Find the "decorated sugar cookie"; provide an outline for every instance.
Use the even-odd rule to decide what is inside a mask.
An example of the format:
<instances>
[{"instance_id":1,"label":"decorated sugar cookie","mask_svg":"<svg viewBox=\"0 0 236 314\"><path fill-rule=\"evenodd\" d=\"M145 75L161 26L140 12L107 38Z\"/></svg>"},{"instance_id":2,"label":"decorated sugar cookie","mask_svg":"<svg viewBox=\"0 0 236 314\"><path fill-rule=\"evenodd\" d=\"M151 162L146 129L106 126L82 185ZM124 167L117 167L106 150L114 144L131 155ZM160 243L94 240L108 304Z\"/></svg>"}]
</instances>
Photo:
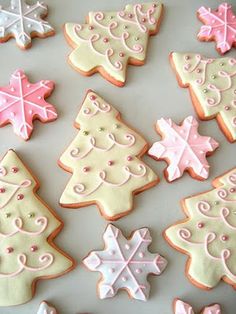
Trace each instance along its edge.
<instances>
[{"instance_id":1,"label":"decorated sugar cookie","mask_svg":"<svg viewBox=\"0 0 236 314\"><path fill-rule=\"evenodd\" d=\"M181 177L184 171L188 171L192 177L201 180L207 179L209 174L209 165L206 159L206 157L216 149L219 145L212 137L202 136L198 133L198 121L192 116L185 118L181 125L177 125L170 119L165 119L163 118L157 121L156 128L157 132L162 136L162 140L153 144L149 151L149 155L158 160L166 160L168 166L165 171L165 175L168 181L173 181Z\"/></svg>"},{"instance_id":2,"label":"decorated sugar cookie","mask_svg":"<svg viewBox=\"0 0 236 314\"><path fill-rule=\"evenodd\" d=\"M178 81L181 87L189 87L190 92L193 104L200 118L204 120L208 120L216 118L220 127L228 140L232 142L236 140L236 59L232 58L221 58L215 59L207 58L199 54L189 53L172 53L170 59L177 76Z\"/></svg>"},{"instance_id":3,"label":"decorated sugar cookie","mask_svg":"<svg viewBox=\"0 0 236 314\"><path fill-rule=\"evenodd\" d=\"M126 290L132 298L139 300L146 301L149 296L150 286L147 280L147 276L150 274L159 275L163 272L168 262L163 257L158 254L153 254L148 251L148 247L152 241L148 228L144 228L134 231L129 239L125 238L119 229L109 223L103 236L105 244L105 249L102 251L92 251L83 261L86 267L93 271L98 271L103 275L98 285L99 298L103 299L113 297L117 294L118 290L122 289Z\"/></svg>"},{"instance_id":4,"label":"decorated sugar cookie","mask_svg":"<svg viewBox=\"0 0 236 314\"><path fill-rule=\"evenodd\" d=\"M192 306L187 303L183 302L182 300L176 299L174 302L174 314L196 314L193 309ZM221 308L219 304L214 304L203 308L200 313L201 314L221 314Z\"/></svg>"},{"instance_id":5,"label":"decorated sugar cookie","mask_svg":"<svg viewBox=\"0 0 236 314\"><path fill-rule=\"evenodd\" d=\"M44 100L50 96L54 88L54 82L46 80L35 83L30 83L25 73L21 70L17 70L12 74L9 85L4 87L0 87L0 126L4 126L10 122L13 126L14 132L25 140L29 139L33 130L33 121L38 119L42 122L51 122L58 118L55 108Z\"/></svg>"},{"instance_id":6,"label":"decorated sugar cookie","mask_svg":"<svg viewBox=\"0 0 236 314\"><path fill-rule=\"evenodd\" d=\"M187 218L174 224L165 231L165 236L168 242L176 249L189 256L186 271L188 277L193 284L202 289L209 289L213 288L222 280L236 288L236 214L236 208L235 204L236 200L236 168L213 180L213 185L214 189L185 199L183 203L183 208Z\"/></svg>"},{"instance_id":7,"label":"decorated sugar cookie","mask_svg":"<svg viewBox=\"0 0 236 314\"><path fill-rule=\"evenodd\" d=\"M198 10L198 18L205 24L201 28L197 38L202 41L210 41L214 40L216 43L216 47L219 53L223 54L230 50L233 46L236 47L236 15L233 11L232 5L227 3L223 3L219 5L218 10L212 10L211 8L207 8L203 6Z\"/></svg>"},{"instance_id":8,"label":"decorated sugar cookie","mask_svg":"<svg viewBox=\"0 0 236 314\"><path fill-rule=\"evenodd\" d=\"M91 75L98 71L105 79L118 86L125 85L127 64L140 65L144 64L146 58L147 48L149 36L157 33L161 21L162 9L162 3L145 3L143 4L127 4L124 10L116 12L90 12L86 20L85 24L65 23L65 36L69 43L74 49L69 58L69 62L76 70L85 75Z\"/></svg>"},{"instance_id":9,"label":"decorated sugar cookie","mask_svg":"<svg viewBox=\"0 0 236 314\"><path fill-rule=\"evenodd\" d=\"M22 49L26 49L31 47L32 43L32 38L36 37L40 37L42 38L54 35L54 30L48 22L44 20L48 12L47 6L44 2L38 1L34 4L30 5L24 0L11 0L9 6L0 6L0 42L4 42L8 41L11 37L15 37L17 45Z\"/></svg>"},{"instance_id":10,"label":"decorated sugar cookie","mask_svg":"<svg viewBox=\"0 0 236 314\"><path fill-rule=\"evenodd\" d=\"M102 214L106 219L113 220L117 219L129 213L133 207L133 195L143 191L158 183L158 179L156 175L141 159L147 148L147 143L138 133L128 127L121 119L119 112L98 95L90 89L87 93L75 122L76 127L79 129L79 133L67 149L60 158L59 165L64 169L72 173L72 176L67 185L60 199L60 204L64 207L76 208L86 206L92 204L97 204Z\"/></svg>"},{"instance_id":11,"label":"decorated sugar cookie","mask_svg":"<svg viewBox=\"0 0 236 314\"><path fill-rule=\"evenodd\" d=\"M43 303L42 301L38 310L37 314L58 314L57 310L52 306L50 305L45 301L43 301Z\"/></svg>"},{"instance_id":12,"label":"decorated sugar cookie","mask_svg":"<svg viewBox=\"0 0 236 314\"><path fill-rule=\"evenodd\" d=\"M62 228L62 223L40 198L36 193L39 184L13 150L9 150L0 163L0 237L1 241L0 256L1 261L0 266L0 306L11 306L25 303L31 300L35 292L36 284L37 280L54 278L63 274L69 271L73 268L73 261L63 252L56 246L53 240Z\"/></svg>"}]
</instances>

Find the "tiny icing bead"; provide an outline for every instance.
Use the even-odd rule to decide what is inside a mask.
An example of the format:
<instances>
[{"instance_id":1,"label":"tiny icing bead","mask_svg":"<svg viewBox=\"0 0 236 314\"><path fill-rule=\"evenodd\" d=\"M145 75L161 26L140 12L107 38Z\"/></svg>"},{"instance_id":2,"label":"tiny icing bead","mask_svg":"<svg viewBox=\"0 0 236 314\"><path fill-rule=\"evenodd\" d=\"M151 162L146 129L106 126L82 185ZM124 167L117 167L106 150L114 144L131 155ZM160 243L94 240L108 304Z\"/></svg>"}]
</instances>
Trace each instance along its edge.
<instances>
[{"instance_id":1,"label":"tiny icing bead","mask_svg":"<svg viewBox=\"0 0 236 314\"><path fill-rule=\"evenodd\" d=\"M34 216L36 215L32 212L30 213L28 213L27 217L30 218L36 217Z\"/></svg>"},{"instance_id":2,"label":"tiny icing bead","mask_svg":"<svg viewBox=\"0 0 236 314\"><path fill-rule=\"evenodd\" d=\"M197 71L196 69L197 73L201 73L201 69L197 69Z\"/></svg>"},{"instance_id":3,"label":"tiny icing bead","mask_svg":"<svg viewBox=\"0 0 236 314\"><path fill-rule=\"evenodd\" d=\"M151 5L154 7L155 9L157 6L155 3Z\"/></svg>"},{"instance_id":4,"label":"tiny icing bead","mask_svg":"<svg viewBox=\"0 0 236 314\"><path fill-rule=\"evenodd\" d=\"M38 247L36 245L32 245L30 249L33 253L34 252L38 250Z\"/></svg>"},{"instance_id":5,"label":"tiny icing bead","mask_svg":"<svg viewBox=\"0 0 236 314\"><path fill-rule=\"evenodd\" d=\"M224 108L227 112L230 108L229 106L224 106Z\"/></svg>"},{"instance_id":6,"label":"tiny icing bead","mask_svg":"<svg viewBox=\"0 0 236 314\"><path fill-rule=\"evenodd\" d=\"M204 227L204 223L200 222L200 224L199 222L197 226L199 227L197 228L201 228L200 229Z\"/></svg>"},{"instance_id":7,"label":"tiny icing bead","mask_svg":"<svg viewBox=\"0 0 236 314\"><path fill-rule=\"evenodd\" d=\"M114 273L115 271L115 269L114 268L110 268L109 271L110 273Z\"/></svg>"},{"instance_id":8,"label":"tiny icing bead","mask_svg":"<svg viewBox=\"0 0 236 314\"><path fill-rule=\"evenodd\" d=\"M109 254L112 255L110 256L115 255L115 251L114 250L111 250L110 252L109 250Z\"/></svg>"},{"instance_id":9,"label":"tiny icing bead","mask_svg":"<svg viewBox=\"0 0 236 314\"><path fill-rule=\"evenodd\" d=\"M12 167L11 171L14 173L16 173L20 170L16 167Z\"/></svg>"},{"instance_id":10,"label":"tiny icing bead","mask_svg":"<svg viewBox=\"0 0 236 314\"><path fill-rule=\"evenodd\" d=\"M130 18L134 17L133 16L133 14L129 13L128 16Z\"/></svg>"},{"instance_id":11,"label":"tiny icing bead","mask_svg":"<svg viewBox=\"0 0 236 314\"><path fill-rule=\"evenodd\" d=\"M224 66L224 63L222 62L221 61L220 66Z\"/></svg>"},{"instance_id":12,"label":"tiny icing bead","mask_svg":"<svg viewBox=\"0 0 236 314\"><path fill-rule=\"evenodd\" d=\"M207 93L208 90L207 89L203 89L203 92L206 93Z\"/></svg>"},{"instance_id":13,"label":"tiny icing bead","mask_svg":"<svg viewBox=\"0 0 236 314\"><path fill-rule=\"evenodd\" d=\"M17 196L17 200L22 200L24 197L24 195L22 194L18 194Z\"/></svg>"},{"instance_id":14,"label":"tiny icing bead","mask_svg":"<svg viewBox=\"0 0 236 314\"><path fill-rule=\"evenodd\" d=\"M146 18L142 18L141 22L142 21L144 24L146 22Z\"/></svg>"},{"instance_id":15,"label":"tiny icing bead","mask_svg":"<svg viewBox=\"0 0 236 314\"><path fill-rule=\"evenodd\" d=\"M119 124L115 124L114 127L115 128L117 129L121 127L120 126Z\"/></svg>"},{"instance_id":16,"label":"tiny icing bead","mask_svg":"<svg viewBox=\"0 0 236 314\"><path fill-rule=\"evenodd\" d=\"M142 270L139 268L138 268L134 271L138 274L142 273Z\"/></svg>"},{"instance_id":17,"label":"tiny icing bead","mask_svg":"<svg viewBox=\"0 0 236 314\"><path fill-rule=\"evenodd\" d=\"M233 193L235 192L235 188L230 188L230 192Z\"/></svg>"},{"instance_id":18,"label":"tiny icing bead","mask_svg":"<svg viewBox=\"0 0 236 314\"><path fill-rule=\"evenodd\" d=\"M115 163L114 162L110 160L109 162L108 160L108 165L111 166Z\"/></svg>"},{"instance_id":19,"label":"tiny icing bead","mask_svg":"<svg viewBox=\"0 0 236 314\"><path fill-rule=\"evenodd\" d=\"M103 127L99 127L98 131L99 130L101 132L105 130Z\"/></svg>"},{"instance_id":20,"label":"tiny icing bead","mask_svg":"<svg viewBox=\"0 0 236 314\"><path fill-rule=\"evenodd\" d=\"M89 26L89 30L93 30L95 28L93 26Z\"/></svg>"},{"instance_id":21,"label":"tiny icing bead","mask_svg":"<svg viewBox=\"0 0 236 314\"><path fill-rule=\"evenodd\" d=\"M122 279L123 282L126 282L127 281L127 277L123 276Z\"/></svg>"},{"instance_id":22,"label":"tiny icing bead","mask_svg":"<svg viewBox=\"0 0 236 314\"><path fill-rule=\"evenodd\" d=\"M144 257L144 253L142 252L140 252L139 255L140 258L143 258Z\"/></svg>"},{"instance_id":23,"label":"tiny icing bead","mask_svg":"<svg viewBox=\"0 0 236 314\"><path fill-rule=\"evenodd\" d=\"M91 95L89 98L91 99L89 100L95 100L96 98L96 96L95 95Z\"/></svg>"},{"instance_id":24,"label":"tiny icing bead","mask_svg":"<svg viewBox=\"0 0 236 314\"><path fill-rule=\"evenodd\" d=\"M103 40L104 43L107 43L109 40L106 36Z\"/></svg>"},{"instance_id":25,"label":"tiny icing bead","mask_svg":"<svg viewBox=\"0 0 236 314\"><path fill-rule=\"evenodd\" d=\"M126 250L129 250L130 249L130 245L128 244L125 245Z\"/></svg>"},{"instance_id":26,"label":"tiny icing bead","mask_svg":"<svg viewBox=\"0 0 236 314\"><path fill-rule=\"evenodd\" d=\"M5 217L8 218L12 215L9 213L5 213Z\"/></svg>"},{"instance_id":27,"label":"tiny icing bead","mask_svg":"<svg viewBox=\"0 0 236 314\"><path fill-rule=\"evenodd\" d=\"M123 28L126 29L129 27L126 25L124 25Z\"/></svg>"},{"instance_id":28,"label":"tiny icing bead","mask_svg":"<svg viewBox=\"0 0 236 314\"><path fill-rule=\"evenodd\" d=\"M83 133L86 137L89 133L88 131L83 131Z\"/></svg>"},{"instance_id":29,"label":"tiny icing bead","mask_svg":"<svg viewBox=\"0 0 236 314\"><path fill-rule=\"evenodd\" d=\"M134 38L136 42L137 41L139 40L139 37L136 37Z\"/></svg>"},{"instance_id":30,"label":"tiny icing bead","mask_svg":"<svg viewBox=\"0 0 236 314\"><path fill-rule=\"evenodd\" d=\"M15 250L11 247L7 247L9 248L6 248L6 253L9 254L13 252Z\"/></svg>"},{"instance_id":31,"label":"tiny icing bead","mask_svg":"<svg viewBox=\"0 0 236 314\"><path fill-rule=\"evenodd\" d=\"M6 189L5 191L5 188L0 188L0 193L5 193Z\"/></svg>"},{"instance_id":32,"label":"tiny icing bead","mask_svg":"<svg viewBox=\"0 0 236 314\"><path fill-rule=\"evenodd\" d=\"M88 167L84 167L83 170L83 172L87 172L91 169Z\"/></svg>"},{"instance_id":33,"label":"tiny icing bead","mask_svg":"<svg viewBox=\"0 0 236 314\"><path fill-rule=\"evenodd\" d=\"M212 75L211 78L214 79L216 78L216 75Z\"/></svg>"},{"instance_id":34,"label":"tiny icing bead","mask_svg":"<svg viewBox=\"0 0 236 314\"><path fill-rule=\"evenodd\" d=\"M221 238L221 240L225 242L226 241L228 240L228 236L227 235L223 235Z\"/></svg>"},{"instance_id":35,"label":"tiny icing bead","mask_svg":"<svg viewBox=\"0 0 236 314\"><path fill-rule=\"evenodd\" d=\"M132 156L128 156L127 159L129 161L131 161L133 159Z\"/></svg>"},{"instance_id":36,"label":"tiny icing bead","mask_svg":"<svg viewBox=\"0 0 236 314\"><path fill-rule=\"evenodd\" d=\"M124 57L125 54L122 52L120 52L119 55L120 57Z\"/></svg>"}]
</instances>

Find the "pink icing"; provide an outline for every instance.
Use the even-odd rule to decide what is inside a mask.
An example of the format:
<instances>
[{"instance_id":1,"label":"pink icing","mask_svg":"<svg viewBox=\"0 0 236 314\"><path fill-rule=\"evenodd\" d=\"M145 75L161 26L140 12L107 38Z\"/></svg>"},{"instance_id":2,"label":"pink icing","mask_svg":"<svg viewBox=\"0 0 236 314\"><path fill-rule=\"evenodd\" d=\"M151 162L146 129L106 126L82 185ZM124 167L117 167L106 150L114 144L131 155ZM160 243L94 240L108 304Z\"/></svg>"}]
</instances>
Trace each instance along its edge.
<instances>
[{"instance_id":1,"label":"pink icing","mask_svg":"<svg viewBox=\"0 0 236 314\"><path fill-rule=\"evenodd\" d=\"M35 84L30 84L26 76L22 70L17 70L11 77L10 84L6 87L0 87L0 126L4 126L7 122L13 125L15 133L23 138L24 140L28 140L33 130L33 120L36 118L43 122L49 122L55 120L57 116L55 109L53 106L46 102L44 98L50 95L54 88L54 83L50 81L41 81Z\"/></svg>"},{"instance_id":2,"label":"pink icing","mask_svg":"<svg viewBox=\"0 0 236 314\"><path fill-rule=\"evenodd\" d=\"M211 10L210 8L202 7L198 10L199 18L205 25L201 27L198 37L201 40L209 40L214 39L217 44L217 49L223 54L231 49L233 45L236 45L236 17L232 10L232 6L226 3L222 3L218 8L218 10Z\"/></svg>"},{"instance_id":3,"label":"pink icing","mask_svg":"<svg viewBox=\"0 0 236 314\"><path fill-rule=\"evenodd\" d=\"M174 314L194 314L194 312L192 306L187 303L183 302L183 301L178 299L178 300L175 301L174 310ZM202 312L200 313L205 314L221 314L221 309L219 304L215 304L204 308Z\"/></svg>"},{"instance_id":4,"label":"pink icing","mask_svg":"<svg viewBox=\"0 0 236 314\"><path fill-rule=\"evenodd\" d=\"M123 236L119 229L112 225L108 225L103 237L107 248L103 251L93 251L83 261L88 268L93 271L98 271L102 273L104 278L100 284L99 289L101 298L113 297L120 288L127 288L133 297L140 300L146 300L149 292L147 282L146 282L148 274L152 273L158 275L160 275L166 266L167 263L165 259L158 254L152 254L148 252L148 247L152 240L150 236L149 230L145 228L137 230L133 233L132 237L128 240Z\"/></svg>"},{"instance_id":5,"label":"pink icing","mask_svg":"<svg viewBox=\"0 0 236 314\"><path fill-rule=\"evenodd\" d=\"M163 137L162 141L157 142L153 144L149 151L149 155L150 155L158 159L167 159L169 164L167 168L168 180L172 181L182 176L183 172L187 169L191 168L197 176L203 179L207 178L209 174L209 166L206 157L207 153L214 151L219 145L215 140L210 137L202 136L198 133L198 122L194 117L190 116L183 121L182 125L177 125L170 119L165 119L163 118L157 121L157 129L159 130Z\"/></svg>"}]
</instances>

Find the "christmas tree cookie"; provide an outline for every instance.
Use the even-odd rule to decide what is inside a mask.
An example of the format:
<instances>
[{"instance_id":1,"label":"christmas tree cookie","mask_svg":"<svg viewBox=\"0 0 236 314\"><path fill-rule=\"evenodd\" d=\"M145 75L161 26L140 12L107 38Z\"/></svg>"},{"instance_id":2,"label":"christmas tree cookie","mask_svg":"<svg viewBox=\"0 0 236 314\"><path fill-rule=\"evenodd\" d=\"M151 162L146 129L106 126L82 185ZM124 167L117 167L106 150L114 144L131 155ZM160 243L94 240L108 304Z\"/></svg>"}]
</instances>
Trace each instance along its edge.
<instances>
[{"instance_id":1,"label":"christmas tree cookie","mask_svg":"<svg viewBox=\"0 0 236 314\"><path fill-rule=\"evenodd\" d=\"M189 53L172 53L170 59L173 67L176 73L179 84L182 87L189 87L191 97L194 106L199 116L203 120L208 120L216 118L221 129L228 139L229 141L234 142L236 139L236 59L228 57L228 58L209 59L199 54Z\"/></svg>"},{"instance_id":2,"label":"christmas tree cookie","mask_svg":"<svg viewBox=\"0 0 236 314\"><path fill-rule=\"evenodd\" d=\"M114 220L119 218L130 212L133 206L133 195L143 191L158 183L158 179L156 175L141 159L142 155L147 151L147 143L140 135L126 125L121 119L119 112L93 91L88 91L75 122L76 127L79 129L79 133L61 157L58 164L64 169L72 173L72 176L67 185L60 199L60 204L64 207L76 208L85 206L96 203L105 219Z\"/></svg>"},{"instance_id":3,"label":"christmas tree cookie","mask_svg":"<svg viewBox=\"0 0 236 314\"><path fill-rule=\"evenodd\" d=\"M100 281L98 287L99 297L102 299L114 297L120 289L126 290L132 298L143 301L148 299L150 290L150 286L147 280L147 276L150 274L159 275L163 272L168 262L161 256L162 255L150 253L148 248L152 241L152 239L148 228L142 228L134 231L129 239L125 238L119 229L109 223L103 236L105 244L105 249L102 251L92 251L83 261L86 267L93 271L97 271L101 273L103 277Z\"/></svg>"},{"instance_id":4,"label":"christmas tree cookie","mask_svg":"<svg viewBox=\"0 0 236 314\"><path fill-rule=\"evenodd\" d=\"M201 28L198 35L198 39L202 41L212 41L212 40L216 41L216 48L220 54L223 54L230 50L233 46L236 47L236 14L234 14L233 10L231 5L227 3L223 3L219 5L218 10L212 10L211 8L207 8L203 6L199 9L197 13L200 20L204 24Z\"/></svg>"},{"instance_id":5,"label":"christmas tree cookie","mask_svg":"<svg viewBox=\"0 0 236 314\"><path fill-rule=\"evenodd\" d=\"M174 314L194 314L197 313L193 311L193 307L187 303L186 303L181 300L178 299L174 300ZM221 308L219 304L214 304L203 308L200 312L200 314L221 314Z\"/></svg>"},{"instance_id":6,"label":"christmas tree cookie","mask_svg":"<svg viewBox=\"0 0 236 314\"><path fill-rule=\"evenodd\" d=\"M193 116L186 117L181 125L176 124L170 119L165 119L163 118L157 121L156 128L157 132L161 134L162 140L153 144L148 153L149 155L158 160L164 160L169 164L165 171L165 176L169 182L171 182L179 178L183 175L184 171L188 171L192 177L201 180L207 179L209 175L209 165L206 159L219 145L213 138L205 136L201 136L198 132L199 123Z\"/></svg>"},{"instance_id":7,"label":"christmas tree cookie","mask_svg":"<svg viewBox=\"0 0 236 314\"><path fill-rule=\"evenodd\" d=\"M6 6L0 6L0 42L7 42L10 38L15 37L17 45L22 49L26 49L31 47L32 43L32 38L37 37L44 38L55 34L54 30L50 24L43 19L47 16L48 10L47 6L44 2L38 1L32 5L27 4L24 0L11 0L10 5L5 7Z\"/></svg>"},{"instance_id":8,"label":"christmas tree cookie","mask_svg":"<svg viewBox=\"0 0 236 314\"><path fill-rule=\"evenodd\" d=\"M54 244L53 240L62 228L62 223L40 198L36 193L39 184L13 150L9 150L0 163L0 219L1 223L0 227L1 249L0 255L1 259L0 270L0 306L9 306L21 304L30 301L35 292L36 284L37 280L41 279L54 278L67 272L73 268L73 261Z\"/></svg>"},{"instance_id":9,"label":"christmas tree cookie","mask_svg":"<svg viewBox=\"0 0 236 314\"><path fill-rule=\"evenodd\" d=\"M189 257L186 270L187 275L191 282L200 288L205 289L209 289L213 288L222 280L236 288L236 208L235 204L236 200L236 168L219 177L213 181L213 185L214 189L183 200L183 208L187 218L174 224L165 231L165 236L168 242L175 248L181 252L187 254Z\"/></svg>"},{"instance_id":10,"label":"christmas tree cookie","mask_svg":"<svg viewBox=\"0 0 236 314\"><path fill-rule=\"evenodd\" d=\"M146 3L142 4L134 4L127 5L123 11L113 12L90 12L88 16L85 24L65 23L65 36L69 43L74 49L69 58L69 62L76 70L85 75L91 75L98 71L105 78L112 83L118 86L124 86L126 78L127 64L140 65L144 64L146 58L147 48L149 36L157 33L161 21L162 11L162 4L158 3Z\"/></svg>"},{"instance_id":11,"label":"christmas tree cookie","mask_svg":"<svg viewBox=\"0 0 236 314\"><path fill-rule=\"evenodd\" d=\"M0 87L0 127L4 126L10 122L13 126L14 132L19 136L25 140L29 139L33 131L33 121L37 119L44 123L53 121L58 118L54 106L46 102L45 99L50 96L54 88L54 84L52 81L42 80L37 83L30 83L25 73L21 70L17 70L12 74L9 86Z\"/></svg>"}]
</instances>

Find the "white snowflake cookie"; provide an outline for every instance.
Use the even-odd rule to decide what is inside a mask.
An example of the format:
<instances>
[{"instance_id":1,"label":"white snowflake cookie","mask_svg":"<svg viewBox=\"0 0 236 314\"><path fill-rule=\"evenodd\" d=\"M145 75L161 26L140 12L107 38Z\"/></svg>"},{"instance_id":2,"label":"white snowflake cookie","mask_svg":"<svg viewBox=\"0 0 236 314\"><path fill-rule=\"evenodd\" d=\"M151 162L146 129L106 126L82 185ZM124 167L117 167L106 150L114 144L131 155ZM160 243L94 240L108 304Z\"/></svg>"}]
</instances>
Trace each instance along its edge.
<instances>
[{"instance_id":1,"label":"white snowflake cookie","mask_svg":"<svg viewBox=\"0 0 236 314\"><path fill-rule=\"evenodd\" d=\"M103 237L105 244L105 249L102 251L92 251L83 261L86 267L93 271L97 271L101 272L103 276L102 279L99 283L99 297L103 299L112 297L116 295L119 289L127 290L130 296L135 299L145 301L149 298L150 286L147 280L148 274L160 275L166 267L167 262L163 257L158 254L153 254L148 251L148 247L152 241L148 228L144 228L134 231L129 239L126 239L118 228L111 224L109 224L106 229Z\"/></svg>"},{"instance_id":2,"label":"white snowflake cookie","mask_svg":"<svg viewBox=\"0 0 236 314\"><path fill-rule=\"evenodd\" d=\"M47 5L42 2L38 1L32 5L27 4L24 0L11 0L10 6L6 7L0 5L0 42L7 42L10 38L15 37L17 45L22 49L26 49L31 47L32 42L32 38L36 37L40 37L42 38L54 35L54 30L50 24L42 18L47 17L48 9Z\"/></svg>"}]
</instances>

